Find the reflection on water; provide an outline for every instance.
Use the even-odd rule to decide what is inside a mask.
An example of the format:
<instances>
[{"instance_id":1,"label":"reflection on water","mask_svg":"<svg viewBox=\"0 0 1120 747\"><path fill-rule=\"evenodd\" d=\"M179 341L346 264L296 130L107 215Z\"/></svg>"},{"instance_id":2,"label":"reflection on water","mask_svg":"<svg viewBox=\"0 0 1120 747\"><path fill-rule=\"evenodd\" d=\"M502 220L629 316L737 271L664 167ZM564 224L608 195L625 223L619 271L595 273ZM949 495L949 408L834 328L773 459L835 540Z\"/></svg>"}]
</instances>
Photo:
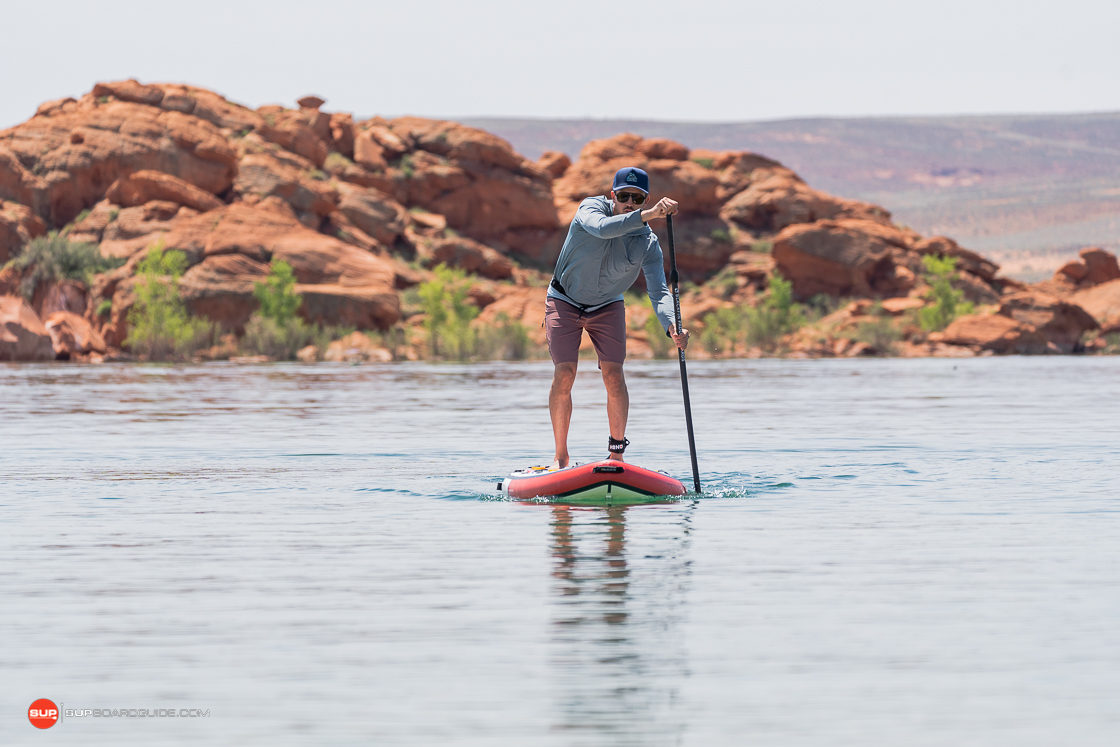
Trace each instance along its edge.
<instances>
[{"instance_id":1,"label":"reflection on water","mask_svg":"<svg viewBox=\"0 0 1120 747\"><path fill-rule=\"evenodd\" d=\"M684 730L684 717L676 708L681 682L689 675L679 629L689 578L688 548L693 502L662 508L583 508L552 506L553 599L551 644L558 720L554 728L598 744L679 744ZM627 511L660 511L667 520L642 548L627 548Z\"/></svg>"}]
</instances>

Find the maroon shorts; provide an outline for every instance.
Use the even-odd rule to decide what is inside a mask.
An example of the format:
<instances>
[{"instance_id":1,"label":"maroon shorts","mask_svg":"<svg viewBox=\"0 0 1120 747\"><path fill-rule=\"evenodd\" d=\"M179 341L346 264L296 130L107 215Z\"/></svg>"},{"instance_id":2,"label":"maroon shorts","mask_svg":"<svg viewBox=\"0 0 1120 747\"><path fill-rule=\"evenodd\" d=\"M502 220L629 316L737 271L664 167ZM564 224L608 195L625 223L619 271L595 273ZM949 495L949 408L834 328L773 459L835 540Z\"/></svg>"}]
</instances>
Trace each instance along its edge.
<instances>
[{"instance_id":1,"label":"maroon shorts","mask_svg":"<svg viewBox=\"0 0 1120 747\"><path fill-rule=\"evenodd\" d=\"M626 315L624 301L617 301L590 313L586 313L566 302L549 296L546 300L545 328L549 351L554 364L577 361L583 331L586 330L595 348L599 360L619 364L624 363L626 352Z\"/></svg>"}]
</instances>

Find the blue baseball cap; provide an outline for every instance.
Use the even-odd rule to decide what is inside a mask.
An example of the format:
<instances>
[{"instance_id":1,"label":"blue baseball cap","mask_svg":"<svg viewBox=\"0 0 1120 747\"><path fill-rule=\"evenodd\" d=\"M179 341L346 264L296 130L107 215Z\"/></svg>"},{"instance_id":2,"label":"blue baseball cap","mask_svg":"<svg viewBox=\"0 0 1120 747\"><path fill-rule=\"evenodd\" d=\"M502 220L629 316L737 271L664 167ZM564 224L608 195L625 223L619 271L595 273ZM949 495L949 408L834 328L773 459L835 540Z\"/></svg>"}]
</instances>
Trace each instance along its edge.
<instances>
[{"instance_id":1,"label":"blue baseball cap","mask_svg":"<svg viewBox=\"0 0 1120 747\"><path fill-rule=\"evenodd\" d=\"M649 194L649 179L648 175L644 170L633 167L625 167L616 172L613 183L612 190L616 192L621 189L626 188L635 188L640 190L644 193Z\"/></svg>"}]
</instances>

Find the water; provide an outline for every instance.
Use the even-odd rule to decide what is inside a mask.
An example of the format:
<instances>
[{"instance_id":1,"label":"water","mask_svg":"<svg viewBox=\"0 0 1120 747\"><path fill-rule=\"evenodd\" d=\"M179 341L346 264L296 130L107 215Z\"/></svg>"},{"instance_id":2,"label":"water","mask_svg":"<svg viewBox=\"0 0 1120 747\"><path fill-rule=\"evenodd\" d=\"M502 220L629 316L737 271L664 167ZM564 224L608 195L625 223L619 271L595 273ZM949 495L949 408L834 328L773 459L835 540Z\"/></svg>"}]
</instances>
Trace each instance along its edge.
<instances>
[{"instance_id":1,"label":"water","mask_svg":"<svg viewBox=\"0 0 1120 747\"><path fill-rule=\"evenodd\" d=\"M670 505L583 509L495 500L493 486L509 470L549 459L548 364L327 366L9 366L0 374L0 744L404 745L1112 745L1120 735L1120 534L1116 480L1120 438L1119 357L932 360L694 362L689 368L705 495ZM631 460L690 479L676 364L631 362ZM607 435L602 385L586 363L575 390L572 455L583 460L602 456ZM204 718L74 718L41 733L25 719L31 701L45 697L76 709L209 709Z\"/></svg>"}]
</instances>

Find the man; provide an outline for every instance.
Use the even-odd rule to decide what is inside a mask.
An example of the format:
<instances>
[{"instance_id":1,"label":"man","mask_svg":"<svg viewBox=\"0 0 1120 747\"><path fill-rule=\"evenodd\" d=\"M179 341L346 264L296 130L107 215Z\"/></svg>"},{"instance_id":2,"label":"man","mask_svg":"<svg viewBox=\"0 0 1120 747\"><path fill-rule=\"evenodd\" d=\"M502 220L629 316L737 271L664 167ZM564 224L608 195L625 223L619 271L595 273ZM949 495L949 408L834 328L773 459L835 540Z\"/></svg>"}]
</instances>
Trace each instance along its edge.
<instances>
[{"instance_id":1,"label":"man","mask_svg":"<svg viewBox=\"0 0 1120 747\"><path fill-rule=\"evenodd\" d=\"M579 345L586 330L595 348L606 389L609 429L608 458L622 460L628 441L625 437L629 401L623 371L626 348L626 324L623 294L643 272L648 294L661 325L679 348L686 349L689 331L676 332L673 300L666 283L662 250L647 222L676 213L679 203L667 197L643 209L649 195L649 177L642 169L627 167L616 172L610 196L589 197L581 203L559 256L546 300L546 335L555 373L548 401L555 442L554 469L568 466L567 436L572 412L571 390L576 376Z\"/></svg>"}]
</instances>

